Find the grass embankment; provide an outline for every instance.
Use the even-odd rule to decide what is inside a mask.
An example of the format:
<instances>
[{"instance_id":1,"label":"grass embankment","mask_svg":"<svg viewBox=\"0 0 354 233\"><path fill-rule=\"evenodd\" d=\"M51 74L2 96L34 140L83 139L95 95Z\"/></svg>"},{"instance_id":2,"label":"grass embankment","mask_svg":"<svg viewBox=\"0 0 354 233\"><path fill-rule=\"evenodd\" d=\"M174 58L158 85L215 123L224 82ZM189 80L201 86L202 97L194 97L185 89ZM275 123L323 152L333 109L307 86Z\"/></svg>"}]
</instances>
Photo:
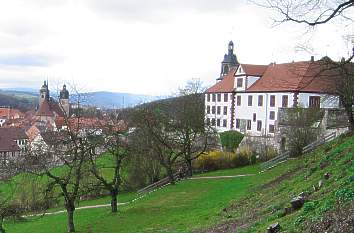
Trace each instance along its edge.
<instances>
[{"instance_id":1,"label":"grass embankment","mask_svg":"<svg viewBox=\"0 0 354 233\"><path fill-rule=\"evenodd\" d=\"M345 207L354 198L354 176L353 153L354 137L338 139L322 147L313 153L301 158L288 161L269 171L259 174L258 166L251 166L202 174L199 176L225 176L247 174L256 174L252 176L221 179L211 179L187 180L149 194L140 200L121 206L118 214L110 214L110 208L85 209L76 211L75 221L78 232L191 232L202 228L207 229L211 232L235 232L235 228L247 232L264 232L268 225L275 222L279 222L285 232L304 232L314 226L317 221L319 226L323 215L329 214L338 207ZM66 232L66 213L41 217L30 218L22 222L6 222L7 232ZM288 214L284 214L284 208L290 206L290 200L301 192L309 193L309 199L301 210ZM104 198L88 201L89 205L104 203L109 200ZM323 186L317 191L313 190L313 186L318 186L319 179L323 181ZM325 173L330 173L330 177L327 181L323 177ZM126 200L133 198L134 194L126 194ZM209 228L217 223L219 227ZM315 230L311 232L325 232Z\"/></svg>"},{"instance_id":2,"label":"grass embankment","mask_svg":"<svg viewBox=\"0 0 354 233\"><path fill-rule=\"evenodd\" d=\"M200 176L255 174L257 175L252 176L212 180L187 180L149 194L143 198L135 202L130 203L121 207L118 214L111 214L109 208L87 209L77 211L75 215L75 220L76 226L79 232L186 232L206 226L214 225L220 220L221 214L221 209L229 205L231 201L241 198L247 195L250 188L263 184L285 172L287 168L285 166L281 166L273 170L266 176L259 174L256 166L206 173ZM9 232L66 232L66 214L62 214L52 215L39 218L35 217L19 223L7 222L6 227ZM88 202L90 205L97 204L101 204L109 199L99 199Z\"/></svg>"},{"instance_id":3,"label":"grass embankment","mask_svg":"<svg viewBox=\"0 0 354 233\"><path fill-rule=\"evenodd\" d=\"M214 228L210 228L204 232L234 232L236 228L238 232L265 232L268 226L279 221L283 232L354 232L354 136L351 137L337 139L323 146L312 153L282 165L288 167L289 171L285 173L268 184L259 186L246 196L238 201L233 203L223 211L223 222ZM301 192L307 193L308 199L300 210L289 213L285 213L285 208L291 206L290 202L292 198L297 196ZM269 177L271 170L262 174ZM329 175L329 179L324 178L327 172ZM320 180L322 185L319 187Z\"/></svg>"}]
</instances>

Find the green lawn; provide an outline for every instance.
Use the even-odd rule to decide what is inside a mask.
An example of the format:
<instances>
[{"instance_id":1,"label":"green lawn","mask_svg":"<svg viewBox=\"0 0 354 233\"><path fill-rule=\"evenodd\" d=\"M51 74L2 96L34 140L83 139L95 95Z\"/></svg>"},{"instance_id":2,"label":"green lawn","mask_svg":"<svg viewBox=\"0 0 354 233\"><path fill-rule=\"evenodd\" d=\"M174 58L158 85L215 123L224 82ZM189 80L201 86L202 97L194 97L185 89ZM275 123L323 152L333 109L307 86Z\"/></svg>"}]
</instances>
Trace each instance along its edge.
<instances>
[{"instance_id":1,"label":"green lawn","mask_svg":"<svg viewBox=\"0 0 354 233\"><path fill-rule=\"evenodd\" d=\"M221 210L232 202L247 195L252 188L273 179L286 171L289 166L280 166L270 171L267 175L258 174L258 166L250 166L248 167L226 170L202 174L202 176L232 175L247 174L257 174L253 176L213 180L186 180L151 193L141 199L127 205L121 206L120 210L118 214L111 214L109 207L105 208L78 210L75 215L75 221L78 232L190 232L191 230L215 224L221 217ZM66 213L42 217L35 217L19 223L10 222L6 222L5 226L8 232L66 232ZM101 199L82 202L79 206L109 203L109 198L103 198ZM134 197L134 194L124 194L120 199L122 202L130 200Z\"/></svg>"}]
</instances>

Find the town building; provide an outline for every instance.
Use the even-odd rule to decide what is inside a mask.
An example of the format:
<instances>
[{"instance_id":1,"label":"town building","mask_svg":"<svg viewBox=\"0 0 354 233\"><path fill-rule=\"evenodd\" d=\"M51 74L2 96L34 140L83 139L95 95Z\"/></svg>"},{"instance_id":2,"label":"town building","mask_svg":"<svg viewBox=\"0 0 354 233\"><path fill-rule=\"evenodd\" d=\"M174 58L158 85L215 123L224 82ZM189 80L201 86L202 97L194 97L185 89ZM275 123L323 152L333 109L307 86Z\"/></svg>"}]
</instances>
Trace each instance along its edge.
<instances>
[{"instance_id":1,"label":"town building","mask_svg":"<svg viewBox=\"0 0 354 233\"><path fill-rule=\"evenodd\" d=\"M50 97L50 93L48 84L45 80L39 92L39 106L36 112L35 117L35 121L43 123L41 124L50 126L54 129L56 129L55 123L57 118L70 117L70 112L69 93L64 83L63 88L60 92L59 101L56 101L54 98Z\"/></svg>"},{"instance_id":2,"label":"town building","mask_svg":"<svg viewBox=\"0 0 354 233\"><path fill-rule=\"evenodd\" d=\"M216 80L216 84L209 88L205 93L205 121L215 127L219 132L231 130L236 130L250 137L275 137L278 129L277 126L279 119L279 110L288 108L301 107L308 108L312 107L319 108L336 108L340 107L340 100L334 93L335 84L330 75L317 75L322 67L323 59L330 59L326 57L316 62L312 56L310 61L293 62L280 64L272 63L268 65L260 65L244 64L236 62L229 66L228 73L222 68L221 75ZM228 57L232 56L233 43L229 42ZM221 67L225 67L225 58L222 63Z\"/></svg>"},{"instance_id":3,"label":"town building","mask_svg":"<svg viewBox=\"0 0 354 233\"><path fill-rule=\"evenodd\" d=\"M6 124L5 123L11 120L23 119L25 115L19 110L17 109L12 108L8 106L2 106L4 107L0 107L0 127L2 127Z\"/></svg>"},{"instance_id":4,"label":"town building","mask_svg":"<svg viewBox=\"0 0 354 233\"><path fill-rule=\"evenodd\" d=\"M11 127L9 128L0 128L0 167L7 165L9 162L17 160L17 159L25 153L26 146L28 142L28 137L25 132L26 131L22 128Z\"/></svg>"}]
</instances>

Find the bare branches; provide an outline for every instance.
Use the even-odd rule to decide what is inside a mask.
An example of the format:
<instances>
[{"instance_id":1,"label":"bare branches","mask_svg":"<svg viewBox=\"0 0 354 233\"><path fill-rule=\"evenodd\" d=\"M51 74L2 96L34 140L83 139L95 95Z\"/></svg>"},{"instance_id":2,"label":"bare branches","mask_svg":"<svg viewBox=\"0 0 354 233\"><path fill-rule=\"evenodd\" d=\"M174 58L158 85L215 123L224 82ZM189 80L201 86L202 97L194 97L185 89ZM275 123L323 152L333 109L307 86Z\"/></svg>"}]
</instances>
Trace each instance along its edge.
<instances>
[{"instance_id":1,"label":"bare branches","mask_svg":"<svg viewBox=\"0 0 354 233\"><path fill-rule=\"evenodd\" d=\"M354 6L354 0L337 1L333 0L329 1L321 0L308 0L304 1L288 0L283 1L281 0L266 0L262 2L258 1L254 1L257 5L271 9L275 10L277 12L281 15L281 19L275 19L276 23L292 22L314 26L328 23L329 22L338 17L342 17L343 19L352 21L351 17L345 14Z\"/></svg>"}]
</instances>

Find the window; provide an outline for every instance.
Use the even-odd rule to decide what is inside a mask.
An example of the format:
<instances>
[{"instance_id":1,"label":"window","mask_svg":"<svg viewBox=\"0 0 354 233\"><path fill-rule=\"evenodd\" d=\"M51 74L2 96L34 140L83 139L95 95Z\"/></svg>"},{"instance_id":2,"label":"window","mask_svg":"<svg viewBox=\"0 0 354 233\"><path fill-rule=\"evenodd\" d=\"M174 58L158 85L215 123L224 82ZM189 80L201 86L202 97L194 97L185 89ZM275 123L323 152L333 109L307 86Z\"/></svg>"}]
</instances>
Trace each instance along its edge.
<instances>
[{"instance_id":1,"label":"window","mask_svg":"<svg viewBox=\"0 0 354 233\"><path fill-rule=\"evenodd\" d=\"M309 99L309 107L315 107L319 108L320 106L320 96L310 96Z\"/></svg>"},{"instance_id":2,"label":"window","mask_svg":"<svg viewBox=\"0 0 354 233\"><path fill-rule=\"evenodd\" d=\"M227 120L225 118L223 121L223 127L227 127Z\"/></svg>"},{"instance_id":3,"label":"window","mask_svg":"<svg viewBox=\"0 0 354 233\"><path fill-rule=\"evenodd\" d=\"M207 96L207 102L210 102L210 94L206 94Z\"/></svg>"},{"instance_id":4,"label":"window","mask_svg":"<svg viewBox=\"0 0 354 233\"><path fill-rule=\"evenodd\" d=\"M271 120L275 120L275 111L270 111L269 119Z\"/></svg>"},{"instance_id":5,"label":"window","mask_svg":"<svg viewBox=\"0 0 354 233\"><path fill-rule=\"evenodd\" d=\"M211 121L212 126L215 126L215 119L213 117Z\"/></svg>"},{"instance_id":6,"label":"window","mask_svg":"<svg viewBox=\"0 0 354 233\"><path fill-rule=\"evenodd\" d=\"M237 96L237 106L241 106L241 96Z\"/></svg>"},{"instance_id":7,"label":"window","mask_svg":"<svg viewBox=\"0 0 354 233\"><path fill-rule=\"evenodd\" d=\"M226 92L224 95L224 102L228 102L228 94Z\"/></svg>"},{"instance_id":8,"label":"window","mask_svg":"<svg viewBox=\"0 0 354 233\"><path fill-rule=\"evenodd\" d=\"M212 94L212 101L215 102L216 101L216 97L215 94Z\"/></svg>"},{"instance_id":9,"label":"window","mask_svg":"<svg viewBox=\"0 0 354 233\"><path fill-rule=\"evenodd\" d=\"M284 108L288 107L288 95L283 95L282 98L282 107Z\"/></svg>"},{"instance_id":10,"label":"window","mask_svg":"<svg viewBox=\"0 0 354 233\"><path fill-rule=\"evenodd\" d=\"M221 102L221 94L217 94L217 101L220 102Z\"/></svg>"},{"instance_id":11,"label":"window","mask_svg":"<svg viewBox=\"0 0 354 233\"><path fill-rule=\"evenodd\" d=\"M210 114L210 106L207 106L207 114Z\"/></svg>"},{"instance_id":12,"label":"window","mask_svg":"<svg viewBox=\"0 0 354 233\"><path fill-rule=\"evenodd\" d=\"M251 95L249 96L248 97L248 106L252 106L253 96Z\"/></svg>"},{"instance_id":13,"label":"window","mask_svg":"<svg viewBox=\"0 0 354 233\"><path fill-rule=\"evenodd\" d=\"M215 106L212 106L212 114L215 114L216 108Z\"/></svg>"},{"instance_id":14,"label":"window","mask_svg":"<svg viewBox=\"0 0 354 233\"><path fill-rule=\"evenodd\" d=\"M227 115L227 106L224 106L223 111L223 115Z\"/></svg>"},{"instance_id":15,"label":"window","mask_svg":"<svg viewBox=\"0 0 354 233\"><path fill-rule=\"evenodd\" d=\"M220 115L221 111L221 106L217 106L217 114Z\"/></svg>"},{"instance_id":16,"label":"window","mask_svg":"<svg viewBox=\"0 0 354 233\"><path fill-rule=\"evenodd\" d=\"M220 119L217 119L217 126L221 127L220 126Z\"/></svg>"},{"instance_id":17,"label":"window","mask_svg":"<svg viewBox=\"0 0 354 233\"><path fill-rule=\"evenodd\" d=\"M262 127L262 122L263 121L259 120L257 122L257 131L261 131Z\"/></svg>"},{"instance_id":18,"label":"window","mask_svg":"<svg viewBox=\"0 0 354 233\"><path fill-rule=\"evenodd\" d=\"M263 106L263 95L259 95L258 98L258 106Z\"/></svg>"},{"instance_id":19,"label":"window","mask_svg":"<svg viewBox=\"0 0 354 233\"><path fill-rule=\"evenodd\" d=\"M270 123L269 128L269 133L274 133L275 129L274 125L271 125Z\"/></svg>"},{"instance_id":20,"label":"window","mask_svg":"<svg viewBox=\"0 0 354 233\"><path fill-rule=\"evenodd\" d=\"M256 113L253 113L253 120L255 123L256 119Z\"/></svg>"},{"instance_id":21,"label":"window","mask_svg":"<svg viewBox=\"0 0 354 233\"><path fill-rule=\"evenodd\" d=\"M247 130L251 130L251 120L247 120Z\"/></svg>"},{"instance_id":22,"label":"window","mask_svg":"<svg viewBox=\"0 0 354 233\"><path fill-rule=\"evenodd\" d=\"M240 127L240 119L236 119L236 128L239 129Z\"/></svg>"},{"instance_id":23,"label":"window","mask_svg":"<svg viewBox=\"0 0 354 233\"><path fill-rule=\"evenodd\" d=\"M207 118L206 121L207 125L210 125L210 118Z\"/></svg>"},{"instance_id":24,"label":"window","mask_svg":"<svg viewBox=\"0 0 354 233\"><path fill-rule=\"evenodd\" d=\"M270 98L270 107L275 107L275 95L271 95Z\"/></svg>"},{"instance_id":25,"label":"window","mask_svg":"<svg viewBox=\"0 0 354 233\"><path fill-rule=\"evenodd\" d=\"M242 87L243 85L243 79L242 78L238 78L237 81L237 87Z\"/></svg>"}]
</instances>

